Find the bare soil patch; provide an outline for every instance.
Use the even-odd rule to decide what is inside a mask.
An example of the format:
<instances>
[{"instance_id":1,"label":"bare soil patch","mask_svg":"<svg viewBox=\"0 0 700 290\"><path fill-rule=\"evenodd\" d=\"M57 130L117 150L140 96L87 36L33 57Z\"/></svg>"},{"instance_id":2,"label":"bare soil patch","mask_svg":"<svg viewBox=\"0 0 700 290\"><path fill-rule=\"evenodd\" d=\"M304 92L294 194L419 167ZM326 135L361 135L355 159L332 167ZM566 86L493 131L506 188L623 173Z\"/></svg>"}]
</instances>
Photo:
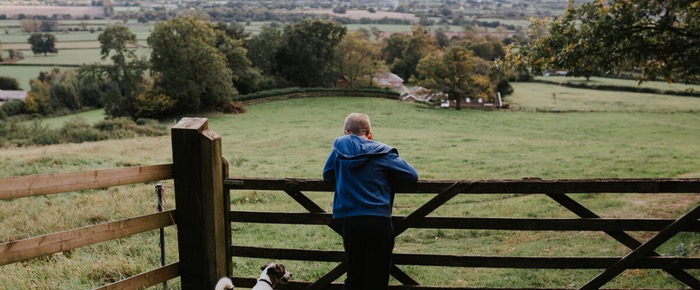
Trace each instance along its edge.
<instances>
[{"instance_id":1,"label":"bare soil patch","mask_svg":"<svg viewBox=\"0 0 700 290\"><path fill-rule=\"evenodd\" d=\"M2 5L2 14L5 14L9 17L14 17L20 14L31 15L36 15L51 16L57 14L61 15L68 14L72 15L74 17L88 15L95 17L103 17L105 16L103 7L84 6L37 6L15 5Z\"/></svg>"}]
</instances>

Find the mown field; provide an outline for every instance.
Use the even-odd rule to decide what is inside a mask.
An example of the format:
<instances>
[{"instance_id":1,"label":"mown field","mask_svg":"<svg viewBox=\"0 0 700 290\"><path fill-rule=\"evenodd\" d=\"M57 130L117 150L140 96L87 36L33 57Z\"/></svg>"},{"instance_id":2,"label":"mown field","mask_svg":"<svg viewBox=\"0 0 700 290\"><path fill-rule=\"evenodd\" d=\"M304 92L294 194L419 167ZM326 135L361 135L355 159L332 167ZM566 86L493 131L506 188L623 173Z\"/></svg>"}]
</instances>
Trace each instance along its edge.
<instances>
[{"instance_id":1,"label":"mown field","mask_svg":"<svg viewBox=\"0 0 700 290\"><path fill-rule=\"evenodd\" d=\"M353 110L368 113L372 119L375 140L396 146L402 156L416 167L422 179L517 179L534 176L546 179L612 177L617 178L700 177L700 157L697 152L700 136L700 104L696 98L618 94L567 88L542 84L519 83L509 102L524 109L517 111L460 111L435 109L422 105L382 99L352 98L318 98L289 100L251 105L246 113L238 115L208 114L210 128L222 136L224 157L231 163L231 176L319 178L333 138L341 135L343 118ZM87 289L156 267L158 263L158 235L153 232L0 268L0 289ZM138 185L0 202L0 242L4 242L155 211L156 200L152 184ZM395 252L472 255L565 256L575 255L620 256L628 251L603 233L577 233L433 230L409 230L398 238ZM27 148L0 148L0 177L167 163L171 160L168 136ZM577 287L601 272L594 270L541 270L414 267L400 267L424 285L480 287ZM497 217L574 217L569 212L542 196L494 195L458 196L435 214L442 216ZM699 195L633 195L581 194L573 197L603 217L673 218L700 202ZM341 239L330 230L312 226L276 226L249 224L234 224L234 244L291 248L342 250ZM303 212L302 208L281 192L241 191L232 193L232 207L244 210ZM682 286L660 271L635 270L626 272L606 286L628 288L659 288L676 289ZM315 280L336 265L332 263L306 263L281 260L294 274L294 280ZM676 255L676 248L682 242L694 257L700 257L699 235L684 233L657 249L662 255ZM432 196L399 196L396 200L394 214L405 216ZM255 278L263 260L234 259L235 274ZM177 260L175 230L167 229L168 261ZM557 92L556 105L572 113L540 113L535 108L552 105L551 92ZM329 193L308 193L315 202L330 212L331 198ZM167 208L174 208L172 181L165 181ZM643 241L652 233L631 233ZM163 121L175 124L176 119Z\"/></svg>"}]
</instances>

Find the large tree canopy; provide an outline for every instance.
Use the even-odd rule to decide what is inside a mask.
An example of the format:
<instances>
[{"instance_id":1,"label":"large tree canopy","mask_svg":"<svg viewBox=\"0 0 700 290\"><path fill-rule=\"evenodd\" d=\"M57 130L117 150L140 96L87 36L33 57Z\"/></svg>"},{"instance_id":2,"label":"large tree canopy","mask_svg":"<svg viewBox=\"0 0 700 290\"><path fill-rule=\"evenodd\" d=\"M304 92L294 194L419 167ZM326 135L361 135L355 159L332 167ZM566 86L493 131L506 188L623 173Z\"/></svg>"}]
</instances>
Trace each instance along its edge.
<instances>
[{"instance_id":1,"label":"large tree canopy","mask_svg":"<svg viewBox=\"0 0 700 290\"><path fill-rule=\"evenodd\" d=\"M53 34L47 33L33 33L28 40L28 43L31 45L31 49L34 54L39 54L43 53L45 55L48 53L58 53L56 46L56 42L57 42L56 38Z\"/></svg>"},{"instance_id":2,"label":"large tree canopy","mask_svg":"<svg viewBox=\"0 0 700 290\"><path fill-rule=\"evenodd\" d=\"M116 25L107 28L98 38L101 45L101 59L105 60L108 56L112 60L113 64L104 66L95 67L105 79L101 82L106 82L105 85L116 89L111 93L106 95L104 102L106 113L110 116L117 117L121 116L136 117L136 110L134 103L136 96L144 90L144 80L143 76L144 72L147 68L147 61L139 58L135 53L135 49L129 47L137 44L136 35L130 31L126 26ZM82 69L88 71L87 66ZM86 73L81 73L82 77Z\"/></svg>"},{"instance_id":3,"label":"large tree canopy","mask_svg":"<svg viewBox=\"0 0 700 290\"><path fill-rule=\"evenodd\" d=\"M252 66L251 62L247 57L247 50L245 47L245 41L249 34L244 32L243 26L236 24L230 24L218 23L214 28L217 35L216 48L227 57L227 67L232 71L233 83L238 92L242 94L246 94L259 89L260 84L262 77L260 70Z\"/></svg>"},{"instance_id":4,"label":"large tree canopy","mask_svg":"<svg viewBox=\"0 0 700 290\"><path fill-rule=\"evenodd\" d=\"M227 66L226 56L216 48L218 37L222 35L215 32L213 26L193 16L185 16L158 23L147 40L152 50L151 59L151 73L154 77L154 88L175 101L175 111L179 112L190 111L196 111L208 107L214 107L228 103L238 94L232 83L233 76L231 71Z\"/></svg>"},{"instance_id":5,"label":"large tree canopy","mask_svg":"<svg viewBox=\"0 0 700 290\"><path fill-rule=\"evenodd\" d=\"M350 88L358 87L360 79L366 78L368 82L362 85L371 86L371 76L380 72L380 68L381 58L379 48L369 39L369 35L365 34L361 31L358 31L347 34L338 45L338 59L337 66L341 75L347 82Z\"/></svg>"},{"instance_id":6,"label":"large tree canopy","mask_svg":"<svg viewBox=\"0 0 700 290\"><path fill-rule=\"evenodd\" d=\"M435 41L430 35L429 31L423 27L417 26L412 28L411 34L405 34L395 33L384 40L385 44L382 50L385 60L391 67L391 71L406 80L415 75L418 62L424 57L437 49Z\"/></svg>"},{"instance_id":7,"label":"large tree canopy","mask_svg":"<svg viewBox=\"0 0 700 290\"><path fill-rule=\"evenodd\" d=\"M334 65L336 58L336 47L347 31L344 26L336 22L317 19L312 20L306 19L285 27L281 46L276 56L277 68L281 76L296 85L304 87L325 86L333 83L338 75L334 70Z\"/></svg>"},{"instance_id":8,"label":"large tree canopy","mask_svg":"<svg viewBox=\"0 0 700 290\"><path fill-rule=\"evenodd\" d=\"M692 0L641 0L637 1L615 0L595 0L594 2L576 5L571 2L564 15L551 21L536 21L531 30L531 44L520 48L513 59L523 61L536 70L541 70L546 67L569 69L576 75L589 76L596 73L638 72L640 81L662 78L668 81L687 82L700 82L700 2ZM548 30L542 29L542 25L550 24Z\"/></svg>"},{"instance_id":9,"label":"large tree canopy","mask_svg":"<svg viewBox=\"0 0 700 290\"><path fill-rule=\"evenodd\" d=\"M491 67L489 63L479 57L475 57L471 51L461 46L454 45L443 51L437 51L421 59L417 66L416 72L418 76L414 81L419 85L432 90L447 93L450 99L456 100L457 109L461 108L459 103L467 97L476 99L481 98L487 101L495 95L490 77L490 73Z\"/></svg>"}]
</instances>

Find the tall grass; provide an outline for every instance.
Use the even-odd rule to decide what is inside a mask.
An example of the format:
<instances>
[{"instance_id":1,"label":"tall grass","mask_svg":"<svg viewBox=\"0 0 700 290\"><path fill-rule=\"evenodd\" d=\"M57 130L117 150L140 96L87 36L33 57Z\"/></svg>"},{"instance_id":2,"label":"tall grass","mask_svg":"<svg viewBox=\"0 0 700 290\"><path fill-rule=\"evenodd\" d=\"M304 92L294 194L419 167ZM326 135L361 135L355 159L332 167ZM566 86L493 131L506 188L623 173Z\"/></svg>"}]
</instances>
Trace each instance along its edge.
<instances>
[{"instance_id":1,"label":"tall grass","mask_svg":"<svg viewBox=\"0 0 700 290\"><path fill-rule=\"evenodd\" d=\"M585 96L557 99L558 105L578 108L576 113L536 113L538 93L546 96L551 87L540 85L516 84L516 94L509 100L515 105L534 110L510 111L461 111L434 109L424 105L372 98L321 98L297 99L251 105L243 115L208 114L209 127L222 136L224 157L231 163L230 176L319 178L333 138L341 135L343 118L350 112L365 112L371 116L375 140L395 146L403 157L418 169L421 179L483 179L628 177L632 178L700 176L700 158L696 153L700 138L700 114L684 108L697 106L693 98L674 97L654 104L655 110L646 110L643 101L625 97L629 104L599 105L609 103L599 92L586 92ZM153 232L91 247L78 249L68 253L0 267L0 289L87 289L157 266L157 237ZM0 216L7 217L0 220L0 242L53 232L93 223L154 212L153 184L147 184L0 202ZM564 256L574 255L621 256L628 252L623 246L603 234L412 229L397 238L396 252L471 255ZM0 176L24 175L165 163L171 160L169 137L144 138L25 148L0 149ZM594 277L600 270L542 270L453 268L400 266L422 284L450 286L527 287L575 287ZM528 195L457 196L436 212L438 216L501 217L574 217L569 212L542 196ZM673 218L700 200L697 195L639 195L579 194L572 196L600 215L607 217ZM315 226L282 226L236 223L233 230L234 244L291 248L342 250L342 240L328 228ZM255 191L234 191L231 200L233 208L244 210L304 212L303 208L281 192ZM634 288L647 287L680 288L676 281L659 271L627 271L607 286ZM283 261L299 280L315 280L336 265L332 263L314 263ZM692 257L698 257L698 234L682 234L657 250L664 255L675 255L677 246L683 242ZM406 215L429 199L429 195L399 195L396 202L394 214ZM233 270L237 276L256 277L263 260L236 258ZM329 212L332 200L329 193L308 192L310 198ZM176 240L172 229L168 232L169 261L176 260ZM166 182L167 209L174 207L170 182ZM649 239L649 233L632 233L636 238ZM598 110L580 109L583 103Z\"/></svg>"}]
</instances>

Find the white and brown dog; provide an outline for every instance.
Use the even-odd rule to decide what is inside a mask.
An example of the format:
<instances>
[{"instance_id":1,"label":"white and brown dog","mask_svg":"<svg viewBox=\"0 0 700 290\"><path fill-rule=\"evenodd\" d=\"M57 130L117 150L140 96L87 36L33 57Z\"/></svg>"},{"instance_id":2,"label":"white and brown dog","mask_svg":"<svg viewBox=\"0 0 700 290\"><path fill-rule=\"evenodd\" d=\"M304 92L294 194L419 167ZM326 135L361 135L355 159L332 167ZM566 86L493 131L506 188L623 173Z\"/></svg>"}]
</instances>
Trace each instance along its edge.
<instances>
[{"instance_id":1,"label":"white and brown dog","mask_svg":"<svg viewBox=\"0 0 700 290\"><path fill-rule=\"evenodd\" d=\"M250 290L272 290L276 285L281 284L286 284L291 277L291 273L287 271L283 265L278 263L269 263L260 268L262 271L258 280L254 287ZM215 287L215 290L219 290L234 289L233 283L230 278L224 277L219 280Z\"/></svg>"}]
</instances>

